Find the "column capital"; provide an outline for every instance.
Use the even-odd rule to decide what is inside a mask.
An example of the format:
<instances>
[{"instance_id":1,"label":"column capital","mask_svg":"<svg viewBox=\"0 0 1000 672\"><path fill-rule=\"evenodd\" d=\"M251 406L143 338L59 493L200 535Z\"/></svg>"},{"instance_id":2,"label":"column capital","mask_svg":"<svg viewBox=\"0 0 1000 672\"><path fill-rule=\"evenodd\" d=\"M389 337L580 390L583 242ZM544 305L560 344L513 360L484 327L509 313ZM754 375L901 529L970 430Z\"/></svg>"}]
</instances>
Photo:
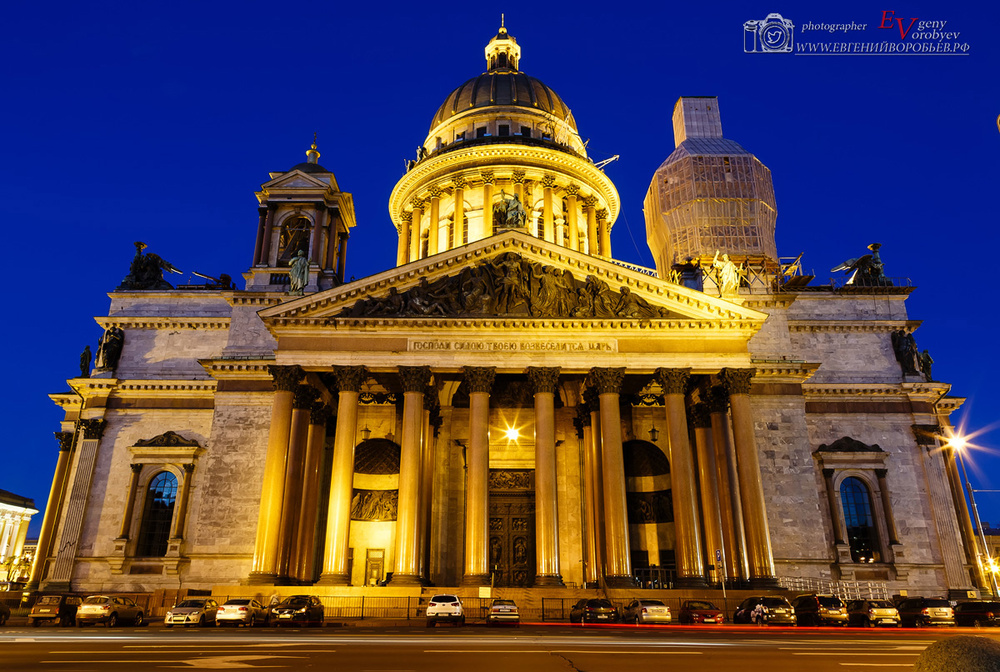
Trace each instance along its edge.
<instances>
[{"instance_id":1,"label":"column capital","mask_svg":"<svg viewBox=\"0 0 1000 672\"><path fill-rule=\"evenodd\" d=\"M833 469L826 468L822 470L822 473L825 479L832 479L833 476L835 472L835 470Z\"/></svg>"},{"instance_id":2,"label":"column capital","mask_svg":"<svg viewBox=\"0 0 1000 672\"><path fill-rule=\"evenodd\" d=\"M706 403L708 404L711 413L727 413L729 405L729 399L725 387L721 385L716 385L711 387L707 395Z\"/></svg>"},{"instance_id":3,"label":"column capital","mask_svg":"<svg viewBox=\"0 0 1000 672\"><path fill-rule=\"evenodd\" d=\"M495 379L496 367L471 367L464 367L464 379L469 389L469 393L480 392L490 393Z\"/></svg>"},{"instance_id":4,"label":"column capital","mask_svg":"<svg viewBox=\"0 0 1000 672\"><path fill-rule=\"evenodd\" d=\"M404 222L408 223L412 222L413 216L412 211L403 211L400 215L400 220Z\"/></svg>"},{"instance_id":5,"label":"column capital","mask_svg":"<svg viewBox=\"0 0 1000 672\"><path fill-rule=\"evenodd\" d=\"M398 370L400 379L404 392L419 392L423 393L430 381L431 375L431 370L429 366L400 366Z\"/></svg>"},{"instance_id":6,"label":"column capital","mask_svg":"<svg viewBox=\"0 0 1000 672\"><path fill-rule=\"evenodd\" d=\"M877 479L882 480L887 477L888 469L877 469L873 471L876 475Z\"/></svg>"},{"instance_id":7,"label":"column capital","mask_svg":"<svg viewBox=\"0 0 1000 672\"><path fill-rule=\"evenodd\" d=\"M719 376L727 392L730 396L738 394L749 394L751 385L751 380L755 374L755 370L750 368L725 368L720 371Z\"/></svg>"},{"instance_id":8,"label":"column capital","mask_svg":"<svg viewBox=\"0 0 1000 672\"><path fill-rule=\"evenodd\" d=\"M439 199L443 192L441 188L437 186L434 186L429 188L430 198L433 199Z\"/></svg>"},{"instance_id":9,"label":"column capital","mask_svg":"<svg viewBox=\"0 0 1000 672\"><path fill-rule=\"evenodd\" d=\"M555 176L550 174L545 174L540 181L543 188L550 189L555 186L556 178Z\"/></svg>"},{"instance_id":10,"label":"column capital","mask_svg":"<svg viewBox=\"0 0 1000 672\"><path fill-rule=\"evenodd\" d=\"M367 377L367 369L363 366L335 366L333 371L339 391L344 392L359 392L362 385Z\"/></svg>"},{"instance_id":11,"label":"column capital","mask_svg":"<svg viewBox=\"0 0 1000 672\"><path fill-rule=\"evenodd\" d=\"M144 465L141 463L134 463L129 465L130 469L133 474L139 474L142 470Z\"/></svg>"},{"instance_id":12,"label":"column capital","mask_svg":"<svg viewBox=\"0 0 1000 672\"><path fill-rule=\"evenodd\" d=\"M592 195L583 199L583 203L585 207L591 208L595 207L598 201L597 197Z\"/></svg>"},{"instance_id":13,"label":"column capital","mask_svg":"<svg viewBox=\"0 0 1000 672\"><path fill-rule=\"evenodd\" d=\"M599 221L603 221L607 219L609 213L607 209L601 208L596 211L596 216Z\"/></svg>"},{"instance_id":14,"label":"column capital","mask_svg":"<svg viewBox=\"0 0 1000 672\"><path fill-rule=\"evenodd\" d=\"M59 452L64 452L72 450L74 432L55 432L54 435L59 445Z\"/></svg>"},{"instance_id":15,"label":"column capital","mask_svg":"<svg viewBox=\"0 0 1000 672\"><path fill-rule=\"evenodd\" d=\"M332 416L332 410L327 404L314 404L310 410L310 424L315 425L326 425L329 420Z\"/></svg>"},{"instance_id":16,"label":"column capital","mask_svg":"<svg viewBox=\"0 0 1000 672\"><path fill-rule=\"evenodd\" d=\"M484 184L493 185L496 180L493 170L487 171L480 171L480 177Z\"/></svg>"},{"instance_id":17,"label":"column capital","mask_svg":"<svg viewBox=\"0 0 1000 672\"><path fill-rule=\"evenodd\" d=\"M269 365L268 370L273 380L274 389L277 391L293 391L298 383L304 376L304 370L298 365L287 366Z\"/></svg>"},{"instance_id":18,"label":"column capital","mask_svg":"<svg viewBox=\"0 0 1000 672\"><path fill-rule=\"evenodd\" d=\"M310 385L306 384L299 384L294 388L293 405L294 409L304 410L311 409L313 403L319 399L320 395L319 391Z\"/></svg>"},{"instance_id":19,"label":"column capital","mask_svg":"<svg viewBox=\"0 0 1000 672\"><path fill-rule=\"evenodd\" d=\"M425 200L421 198L416 197L411 199L410 204L414 210L418 209L422 209L425 203Z\"/></svg>"},{"instance_id":20,"label":"column capital","mask_svg":"<svg viewBox=\"0 0 1000 672\"><path fill-rule=\"evenodd\" d=\"M181 466L188 476L192 474L195 468L195 464L191 463L186 463Z\"/></svg>"},{"instance_id":21,"label":"column capital","mask_svg":"<svg viewBox=\"0 0 1000 672\"><path fill-rule=\"evenodd\" d=\"M623 382L626 369L625 367L603 368L594 367L590 371L589 376L596 388L599 394L619 394Z\"/></svg>"},{"instance_id":22,"label":"column capital","mask_svg":"<svg viewBox=\"0 0 1000 672\"><path fill-rule=\"evenodd\" d=\"M453 178L452 182L455 189L463 189L467 187L467 182L465 178L461 176Z\"/></svg>"},{"instance_id":23,"label":"column capital","mask_svg":"<svg viewBox=\"0 0 1000 672\"><path fill-rule=\"evenodd\" d=\"M560 371L560 367L527 367L526 373L535 393L555 393L558 382Z\"/></svg>"},{"instance_id":24,"label":"column capital","mask_svg":"<svg viewBox=\"0 0 1000 672\"><path fill-rule=\"evenodd\" d=\"M107 424L106 420L102 419L83 419L78 421L78 430L83 432L83 436L85 440L96 440L102 437Z\"/></svg>"},{"instance_id":25,"label":"column capital","mask_svg":"<svg viewBox=\"0 0 1000 672\"><path fill-rule=\"evenodd\" d=\"M578 195L580 187L574 184L570 184L564 187L565 194L568 196L575 197Z\"/></svg>"},{"instance_id":26,"label":"column capital","mask_svg":"<svg viewBox=\"0 0 1000 672\"><path fill-rule=\"evenodd\" d=\"M525 180L525 172L522 170L515 170L512 174L512 181L516 184L523 184Z\"/></svg>"},{"instance_id":27,"label":"column capital","mask_svg":"<svg viewBox=\"0 0 1000 672\"><path fill-rule=\"evenodd\" d=\"M685 394L687 385L692 371L688 368L681 369L659 368L656 371L656 376L660 383L663 390L664 394Z\"/></svg>"},{"instance_id":28,"label":"column capital","mask_svg":"<svg viewBox=\"0 0 1000 672\"><path fill-rule=\"evenodd\" d=\"M688 417L688 421L690 425L696 428L711 428L711 418L708 404L701 402L692 405L687 408Z\"/></svg>"}]
</instances>

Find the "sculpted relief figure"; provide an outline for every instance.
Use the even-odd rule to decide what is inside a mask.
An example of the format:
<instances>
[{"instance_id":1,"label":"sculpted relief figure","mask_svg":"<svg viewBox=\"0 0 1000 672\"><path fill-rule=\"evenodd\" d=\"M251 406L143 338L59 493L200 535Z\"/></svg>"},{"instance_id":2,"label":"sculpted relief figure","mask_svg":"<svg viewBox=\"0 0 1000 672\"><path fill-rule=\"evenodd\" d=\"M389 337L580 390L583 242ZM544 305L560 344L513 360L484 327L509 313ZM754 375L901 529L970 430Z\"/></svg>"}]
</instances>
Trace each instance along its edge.
<instances>
[{"instance_id":1,"label":"sculpted relief figure","mask_svg":"<svg viewBox=\"0 0 1000 672\"><path fill-rule=\"evenodd\" d=\"M98 347L95 365L97 369L104 370L112 370L116 369L122 352L124 341L124 330L116 326L111 326L105 332L99 342Z\"/></svg>"},{"instance_id":2,"label":"sculpted relief figure","mask_svg":"<svg viewBox=\"0 0 1000 672\"><path fill-rule=\"evenodd\" d=\"M458 274L431 281L423 277L417 286L404 291L391 287L385 296L362 299L340 314L347 317L415 317L428 316L457 317L461 316L516 315L540 318L566 318L571 317L613 319L648 319L668 316L667 310L650 304L627 287L613 289L604 281L593 275L581 281L565 270L526 260L519 253L507 252L475 265L463 268Z\"/></svg>"}]
</instances>

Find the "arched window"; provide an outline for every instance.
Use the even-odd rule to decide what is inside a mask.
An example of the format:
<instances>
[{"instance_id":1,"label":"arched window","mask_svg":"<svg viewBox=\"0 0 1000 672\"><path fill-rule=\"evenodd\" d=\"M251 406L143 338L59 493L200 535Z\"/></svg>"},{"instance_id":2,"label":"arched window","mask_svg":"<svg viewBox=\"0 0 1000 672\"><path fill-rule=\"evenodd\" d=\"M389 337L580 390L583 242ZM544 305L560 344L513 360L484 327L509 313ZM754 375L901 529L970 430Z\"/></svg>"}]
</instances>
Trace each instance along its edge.
<instances>
[{"instance_id":1,"label":"arched window","mask_svg":"<svg viewBox=\"0 0 1000 672\"><path fill-rule=\"evenodd\" d=\"M285 222L280 234L278 250L278 266L284 266L289 265L292 259L297 255L300 250L308 255L309 249L309 238L312 224L309 219L302 217L293 217Z\"/></svg>"},{"instance_id":2,"label":"arched window","mask_svg":"<svg viewBox=\"0 0 1000 672\"><path fill-rule=\"evenodd\" d=\"M176 498L178 482L176 476L169 472L165 471L156 475L151 481L146 495L136 552L137 557L162 557L166 554Z\"/></svg>"},{"instance_id":3,"label":"arched window","mask_svg":"<svg viewBox=\"0 0 1000 672\"><path fill-rule=\"evenodd\" d=\"M847 532L847 539L853 561L860 563L881 562L881 554L878 547L876 532L873 521L871 500L867 486L859 478L849 477L842 481L840 488L841 498Z\"/></svg>"}]
</instances>

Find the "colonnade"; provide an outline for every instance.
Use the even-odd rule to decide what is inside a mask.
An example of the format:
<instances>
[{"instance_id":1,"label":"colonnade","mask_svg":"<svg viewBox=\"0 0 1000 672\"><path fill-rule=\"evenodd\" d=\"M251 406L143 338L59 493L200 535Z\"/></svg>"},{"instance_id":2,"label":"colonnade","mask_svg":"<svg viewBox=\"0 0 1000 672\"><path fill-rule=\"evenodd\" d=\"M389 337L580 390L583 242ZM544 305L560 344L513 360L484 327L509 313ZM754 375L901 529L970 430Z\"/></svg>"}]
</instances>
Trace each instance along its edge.
<instances>
[{"instance_id":1,"label":"colonnade","mask_svg":"<svg viewBox=\"0 0 1000 672\"><path fill-rule=\"evenodd\" d=\"M657 369L655 376L663 390L674 515L677 586L698 586L719 580L722 567L706 578L706 565L714 564L714 549L724 550L725 577L765 588L775 584L774 566L748 399L752 370L724 369L704 385L697 403L689 404L691 376L688 369ZM318 392L300 383L305 372L299 366L271 367L275 390L251 583L312 582L316 496L320 479L318 459L330 412L317 402ZM593 368L587 375L577 419L584 465L583 482L585 581L613 586L633 586L627 510L620 397L627 370L623 368ZM418 585L428 581L431 496L435 446L430 407L437 403L430 366L402 366L396 371L403 392L393 585ZM337 366L332 374L339 391L320 584L348 585L348 560L359 393L368 371L362 366ZM462 375L469 397L469 435L467 441L462 585L488 585L489 424L490 398L496 375L495 367L464 367ZM535 434L536 585L562 585L556 469L556 396L560 378L559 368L530 367L523 372L533 391Z\"/></svg>"},{"instance_id":2,"label":"colonnade","mask_svg":"<svg viewBox=\"0 0 1000 672\"><path fill-rule=\"evenodd\" d=\"M498 178L491 169L474 176L456 176L446 183L430 185L421 194L410 200L410 209L400 213L398 228L397 266L495 235L500 223L493 221L493 207L502 188L508 197L517 196L526 211L526 226L532 235L588 254L611 257L610 226L607 209L600 207L601 201L593 194L583 195L581 186L547 173L538 180L528 180L524 171L516 169L509 178ZM466 212L466 198L482 203L480 220L468 231L467 238L463 235ZM542 190L540 217L532 215L537 186ZM452 210L451 217L441 217L449 204ZM562 207L557 210L553 203L556 198L561 199ZM427 244L423 244L425 233Z\"/></svg>"}]
</instances>

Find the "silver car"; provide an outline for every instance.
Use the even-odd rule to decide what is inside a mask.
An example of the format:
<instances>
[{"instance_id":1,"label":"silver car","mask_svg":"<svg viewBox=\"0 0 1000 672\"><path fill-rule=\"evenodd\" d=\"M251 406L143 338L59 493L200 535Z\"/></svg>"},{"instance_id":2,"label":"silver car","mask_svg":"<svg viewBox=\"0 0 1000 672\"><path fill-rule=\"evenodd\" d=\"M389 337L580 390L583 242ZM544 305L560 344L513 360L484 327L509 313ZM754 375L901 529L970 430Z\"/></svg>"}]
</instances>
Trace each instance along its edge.
<instances>
[{"instance_id":1,"label":"silver car","mask_svg":"<svg viewBox=\"0 0 1000 672\"><path fill-rule=\"evenodd\" d=\"M93 623L102 623L107 627L114 627L121 621L131 621L133 625L138 626L142 625L144 618L143 610L131 598L119 596L95 595L85 598L76 613L76 624L78 628Z\"/></svg>"},{"instance_id":2,"label":"silver car","mask_svg":"<svg viewBox=\"0 0 1000 672\"><path fill-rule=\"evenodd\" d=\"M672 619L670 608L661 601L656 599L640 599L634 600L628 604L623 613L622 621L626 623L643 624L670 624Z\"/></svg>"},{"instance_id":3,"label":"silver car","mask_svg":"<svg viewBox=\"0 0 1000 672\"><path fill-rule=\"evenodd\" d=\"M268 620L267 612L261 603L251 598L233 598L217 608L215 624L220 627L227 624L244 625L252 627L258 624L266 624Z\"/></svg>"},{"instance_id":4,"label":"silver car","mask_svg":"<svg viewBox=\"0 0 1000 672\"><path fill-rule=\"evenodd\" d=\"M182 625L186 627L195 626L202 627L215 624L217 615L218 603L212 598L189 598L179 603L166 612L164 619L164 624L168 629L174 625Z\"/></svg>"}]
</instances>

